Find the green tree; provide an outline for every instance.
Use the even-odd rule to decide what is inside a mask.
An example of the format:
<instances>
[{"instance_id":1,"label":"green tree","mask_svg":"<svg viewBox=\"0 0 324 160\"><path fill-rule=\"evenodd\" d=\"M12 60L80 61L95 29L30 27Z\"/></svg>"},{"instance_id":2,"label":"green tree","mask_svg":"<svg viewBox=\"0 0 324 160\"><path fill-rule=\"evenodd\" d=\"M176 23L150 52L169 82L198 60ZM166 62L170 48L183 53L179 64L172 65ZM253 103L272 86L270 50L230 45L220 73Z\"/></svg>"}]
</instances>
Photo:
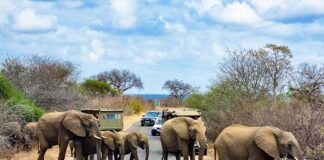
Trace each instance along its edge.
<instances>
[{"instance_id":1,"label":"green tree","mask_svg":"<svg viewBox=\"0 0 324 160\"><path fill-rule=\"evenodd\" d=\"M117 90L112 88L108 83L102 82L98 80L86 79L81 85L84 91L88 94L92 96L97 96L114 95L118 94L118 92Z\"/></svg>"},{"instance_id":2,"label":"green tree","mask_svg":"<svg viewBox=\"0 0 324 160\"><path fill-rule=\"evenodd\" d=\"M169 91L171 96L178 99L182 100L183 99L190 94L196 91L197 89L193 87L189 84L179 80L175 79L176 80L169 80L164 83L163 88Z\"/></svg>"}]
</instances>

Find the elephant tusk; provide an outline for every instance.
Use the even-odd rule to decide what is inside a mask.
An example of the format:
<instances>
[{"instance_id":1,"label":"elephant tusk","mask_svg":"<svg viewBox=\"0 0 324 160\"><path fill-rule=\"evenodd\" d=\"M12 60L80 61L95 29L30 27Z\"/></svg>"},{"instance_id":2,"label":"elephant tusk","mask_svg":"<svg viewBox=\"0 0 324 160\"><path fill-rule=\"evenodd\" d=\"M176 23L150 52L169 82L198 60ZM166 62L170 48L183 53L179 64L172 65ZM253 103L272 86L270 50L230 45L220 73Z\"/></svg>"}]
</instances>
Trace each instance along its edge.
<instances>
[{"instance_id":1,"label":"elephant tusk","mask_svg":"<svg viewBox=\"0 0 324 160\"><path fill-rule=\"evenodd\" d=\"M296 157L292 157L295 159L293 160L298 160L298 158Z\"/></svg>"},{"instance_id":2,"label":"elephant tusk","mask_svg":"<svg viewBox=\"0 0 324 160\"><path fill-rule=\"evenodd\" d=\"M108 137L102 136L100 136L104 139L106 139Z\"/></svg>"},{"instance_id":3,"label":"elephant tusk","mask_svg":"<svg viewBox=\"0 0 324 160\"><path fill-rule=\"evenodd\" d=\"M95 135L94 135L95 138L100 140L103 139L99 137Z\"/></svg>"}]
</instances>

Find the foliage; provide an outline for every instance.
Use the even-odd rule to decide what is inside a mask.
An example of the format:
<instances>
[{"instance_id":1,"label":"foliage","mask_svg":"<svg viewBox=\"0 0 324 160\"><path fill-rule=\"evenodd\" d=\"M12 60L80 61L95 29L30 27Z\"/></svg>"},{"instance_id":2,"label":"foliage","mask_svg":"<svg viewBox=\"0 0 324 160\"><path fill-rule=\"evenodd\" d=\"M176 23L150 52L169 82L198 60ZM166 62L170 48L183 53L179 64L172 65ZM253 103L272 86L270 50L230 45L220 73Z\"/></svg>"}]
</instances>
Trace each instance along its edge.
<instances>
[{"instance_id":1,"label":"foliage","mask_svg":"<svg viewBox=\"0 0 324 160\"><path fill-rule=\"evenodd\" d=\"M145 108L143 104L143 102L136 98L131 98L129 101L127 106L131 107L134 111L136 113L138 113L145 110Z\"/></svg>"},{"instance_id":2,"label":"foliage","mask_svg":"<svg viewBox=\"0 0 324 160\"><path fill-rule=\"evenodd\" d=\"M110 71L105 71L101 73L96 76L95 77L100 81L108 83L122 93L132 88L136 88L141 89L143 88L143 84L140 77L133 73L128 70L120 70L114 69Z\"/></svg>"},{"instance_id":3,"label":"foliage","mask_svg":"<svg viewBox=\"0 0 324 160\"><path fill-rule=\"evenodd\" d=\"M96 80L86 79L81 85L84 91L88 94L92 96L99 96L112 95L116 95L118 92L114 89L107 83Z\"/></svg>"},{"instance_id":4,"label":"foliage","mask_svg":"<svg viewBox=\"0 0 324 160\"><path fill-rule=\"evenodd\" d=\"M305 100L309 102L312 106L319 106L318 104L324 105L322 104L324 104L322 92L324 88L324 64L320 67L316 65L311 65L307 63L304 63L299 65L297 70L294 75L293 73L290 83L289 84L290 97L291 96L300 100Z\"/></svg>"},{"instance_id":5,"label":"foliage","mask_svg":"<svg viewBox=\"0 0 324 160\"><path fill-rule=\"evenodd\" d=\"M25 98L22 93L19 92L3 75L0 75L0 97L1 101L2 101L8 105L1 105L2 109L15 107L16 108L23 114L24 118L25 119L29 121L36 120L45 112L44 110L37 106L31 101Z\"/></svg>"},{"instance_id":6,"label":"foliage","mask_svg":"<svg viewBox=\"0 0 324 160\"><path fill-rule=\"evenodd\" d=\"M164 83L163 88L164 89L168 90L170 92L170 96L171 96L178 99L182 100L183 99L191 93L192 93L197 90L189 84L179 80L175 79L176 80L169 80Z\"/></svg>"},{"instance_id":7,"label":"foliage","mask_svg":"<svg viewBox=\"0 0 324 160\"><path fill-rule=\"evenodd\" d=\"M235 86L239 91L244 93L252 99L256 99L261 98L269 95L272 91L273 97L277 97L277 90L282 89L286 76L291 70L290 60L292 56L288 47L287 46L283 46L271 44L267 44L264 48L261 48L257 50L250 49L248 50L244 49L238 50L227 50L228 56L224 61L220 63L220 71L219 75L220 80L225 80L230 81L235 84Z\"/></svg>"},{"instance_id":8,"label":"foliage","mask_svg":"<svg viewBox=\"0 0 324 160\"><path fill-rule=\"evenodd\" d=\"M21 57L9 57L4 59L1 63L2 68L1 72L16 86L18 90L22 91L24 95L30 99L39 106L40 106L46 109L63 110L65 105L66 105L78 98L78 95L70 86L71 83L75 83L74 80L77 74L76 66L69 62L61 61L47 57L34 55L33 56Z\"/></svg>"}]
</instances>

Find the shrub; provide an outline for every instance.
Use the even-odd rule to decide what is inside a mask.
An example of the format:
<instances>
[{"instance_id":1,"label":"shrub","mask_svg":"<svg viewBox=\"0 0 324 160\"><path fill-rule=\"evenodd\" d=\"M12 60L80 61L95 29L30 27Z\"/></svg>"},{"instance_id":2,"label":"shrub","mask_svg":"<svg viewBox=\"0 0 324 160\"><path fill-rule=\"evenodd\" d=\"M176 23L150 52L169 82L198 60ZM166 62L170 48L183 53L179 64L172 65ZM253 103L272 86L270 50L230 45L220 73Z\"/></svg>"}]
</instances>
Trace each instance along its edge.
<instances>
[{"instance_id":1,"label":"shrub","mask_svg":"<svg viewBox=\"0 0 324 160\"><path fill-rule=\"evenodd\" d=\"M13 107L15 106L24 116L25 119L29 121L33 121L38 119L45 111L41 108L37 106L31 101L25 98L22 93L17 90L3 75L0 75L0 99L6 103L7 103L7 105L3 105L0 107L9 107L7 108Z\"/></svg>"},{"instance_id":2,"label":"shrub","mask_svg":"<svg viewBox=\"0 0 324 160\"><path fill-rule=\"evenodd\" d=\"M127 106L131 107L134 111L136 113L138 113L145 110L145 108L143 104L139 99L135 98L131 98L130 101L129 101Z\"/></svg>"}]
</instances>

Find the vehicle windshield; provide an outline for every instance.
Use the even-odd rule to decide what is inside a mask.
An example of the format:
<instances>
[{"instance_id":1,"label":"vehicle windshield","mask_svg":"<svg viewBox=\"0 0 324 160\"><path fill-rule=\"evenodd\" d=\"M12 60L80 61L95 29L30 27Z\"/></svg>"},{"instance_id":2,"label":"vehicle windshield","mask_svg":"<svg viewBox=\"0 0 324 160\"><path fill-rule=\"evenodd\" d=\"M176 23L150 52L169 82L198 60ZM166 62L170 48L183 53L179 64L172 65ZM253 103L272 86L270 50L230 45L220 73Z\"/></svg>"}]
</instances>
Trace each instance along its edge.
<instances>
[{"instance_id":1,"label":"vehicle windshield","mask_svg":"<svg viewBox=\"0 0 324 160\"><path fill-rule=\"evenodd\" d=\"M155 124L159 124L157 125L162 124L162 119L157 119L155 122Z\"/></svg>"},{"instance_id":2,"label":"vehicle windshield","mask_svg":"<svg viewBox=\"0 0 324 160\"><path fill-rule=\"evenodd\" d=\"M147 112L145 116L146 117L157 117L159 114L159 112Z\"/></svg>"}]
</instances>

